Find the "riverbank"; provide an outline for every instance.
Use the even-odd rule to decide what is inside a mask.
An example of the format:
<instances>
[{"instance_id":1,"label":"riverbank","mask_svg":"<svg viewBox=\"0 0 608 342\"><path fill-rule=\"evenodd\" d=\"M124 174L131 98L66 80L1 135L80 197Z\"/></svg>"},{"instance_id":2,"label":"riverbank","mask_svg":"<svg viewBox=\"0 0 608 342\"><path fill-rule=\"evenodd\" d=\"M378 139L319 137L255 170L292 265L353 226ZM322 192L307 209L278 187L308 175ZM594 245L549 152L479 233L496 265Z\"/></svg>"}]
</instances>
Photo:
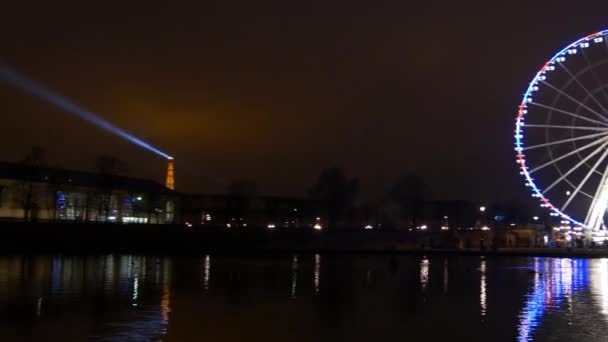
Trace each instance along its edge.
<instances>
[{"instance_id":1,"label":"riverbank","mask_svg":"<svg viewBox=\"0 0 608 342\"><path fill-rule=\"evenodd\" d=\"M412 252L427 254L431 255L435 254L472 255L497 256L520 256L543 257L577 258L608 258L608 249L598 248L569 248L548 247L544 248L499 248L495 250L463 249L418 249Z\"/></svg>"},{"instance_id":2,"label":"riverbank","mask_svg":"<svg viewBox=\"0 0 608 342\"><path fill-rule=\"evenodd\" d=\"M267 253L385 253L408 254L486 255L563 257L588 258L608 258L608 249L600 248L509 248L483 249L460 249L451 244L449 237L434 242L441 248L433 248L419 242L429 237L401 232L367 231L261 230L212 229L194 230L182 226L160 225L53 224L2 223L0 227L0 253L8 254L19 253L142 253L165 254L194 254L211 253L234 254Z\"/></svg>"}]
</instances>

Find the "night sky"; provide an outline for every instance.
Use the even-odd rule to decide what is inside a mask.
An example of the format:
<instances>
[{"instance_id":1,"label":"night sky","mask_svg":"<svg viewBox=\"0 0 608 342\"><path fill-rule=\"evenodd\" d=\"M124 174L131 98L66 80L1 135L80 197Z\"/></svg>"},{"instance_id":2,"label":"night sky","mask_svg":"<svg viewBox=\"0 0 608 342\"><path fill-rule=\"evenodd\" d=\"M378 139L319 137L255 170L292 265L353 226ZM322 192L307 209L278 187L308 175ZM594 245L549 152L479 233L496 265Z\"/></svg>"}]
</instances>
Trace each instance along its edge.
<instances>
[{"instance_id":1,"label":"night sky","mask_svg":"<svg viewBox=\"0 0 608 342\"><path fill-rule=\"evenodd\" d=\"M250 1L76 1L11 1L3 4L0 16L0 60L43 83L176 158L178 191L223 192L231 178L256 179L261 193L303 196L324 166L343 166L349 175L360 178L365 197L379 197L400 174L410 171L424 176L438 199L531 199L517 170L512 142L514 119L523 91L537 69L559 49L582 36L608 27L608 4L604 1L423 1ZM96 156L109 153L128 162L130 176L163 180L166 165L162 159L47 104L0 83L0 160L18 161L33 144L45 147L52 166L93 170Z\"/></svg>"}]
</instances>

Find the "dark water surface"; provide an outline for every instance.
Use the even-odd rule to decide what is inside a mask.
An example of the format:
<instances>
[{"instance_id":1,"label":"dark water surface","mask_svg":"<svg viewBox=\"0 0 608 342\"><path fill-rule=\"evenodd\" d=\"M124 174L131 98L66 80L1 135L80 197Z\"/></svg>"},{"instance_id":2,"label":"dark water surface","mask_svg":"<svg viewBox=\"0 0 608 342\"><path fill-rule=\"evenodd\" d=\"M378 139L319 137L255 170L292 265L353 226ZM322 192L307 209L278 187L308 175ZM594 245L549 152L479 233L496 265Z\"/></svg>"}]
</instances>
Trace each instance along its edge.
<instances>
[{"instance_id":1,"label":"dark water surface","mask_svg":"<svg viewBox=\"0 0 608 342\"><path fill-rule=\"evenodd\" d=\"M499 257L430 257L375 255L304 255L165 257L126 255L85 256L22 256L0 257L0 341L398 341L606 341L608 337L608 259L578 259Z\"/></svg>"}]
</instances>

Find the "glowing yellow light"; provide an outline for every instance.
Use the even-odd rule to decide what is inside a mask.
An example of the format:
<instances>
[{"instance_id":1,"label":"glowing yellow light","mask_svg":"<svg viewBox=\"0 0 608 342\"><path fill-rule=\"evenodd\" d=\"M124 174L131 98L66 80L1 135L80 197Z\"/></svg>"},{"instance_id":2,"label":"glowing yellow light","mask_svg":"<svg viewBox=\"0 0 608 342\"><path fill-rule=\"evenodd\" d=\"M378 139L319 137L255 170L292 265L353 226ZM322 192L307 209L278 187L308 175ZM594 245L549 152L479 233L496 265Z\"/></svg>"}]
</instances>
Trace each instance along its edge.
<instances>
[{"instance_id":1,"label":"glowing yellow light","mask_svg":"<svg viewBox=\"0 0 608 342\"><path fill-rule=\"evenodd\" d=\"M168 189L175 190L174 171L174 159L171 157L169 157L168 160L167 172L166 181L166 186Z\"/></svg>"}]
</instances>

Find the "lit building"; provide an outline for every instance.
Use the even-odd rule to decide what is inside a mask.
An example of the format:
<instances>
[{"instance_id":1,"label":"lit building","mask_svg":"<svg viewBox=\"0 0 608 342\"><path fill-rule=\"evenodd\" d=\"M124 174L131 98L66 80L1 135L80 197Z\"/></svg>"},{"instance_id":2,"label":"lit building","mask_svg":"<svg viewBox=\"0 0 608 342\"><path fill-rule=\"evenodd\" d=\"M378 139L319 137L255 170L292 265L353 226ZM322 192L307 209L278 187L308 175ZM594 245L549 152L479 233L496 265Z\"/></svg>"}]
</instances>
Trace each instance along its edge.
<instances>
[{"instance_id":1,"label":"lit building","mask_svg":"<svg viewBox=\"0 0 608 342\"><path fill-rule=\"evenodd\" d=\"M177 196L173 191L154 181L70 170L32 167L21 164L0 162L0 220L55 221L103 222L130 223L147 223L166 224L175 222Z\"/></svg>"}]
</instances>

